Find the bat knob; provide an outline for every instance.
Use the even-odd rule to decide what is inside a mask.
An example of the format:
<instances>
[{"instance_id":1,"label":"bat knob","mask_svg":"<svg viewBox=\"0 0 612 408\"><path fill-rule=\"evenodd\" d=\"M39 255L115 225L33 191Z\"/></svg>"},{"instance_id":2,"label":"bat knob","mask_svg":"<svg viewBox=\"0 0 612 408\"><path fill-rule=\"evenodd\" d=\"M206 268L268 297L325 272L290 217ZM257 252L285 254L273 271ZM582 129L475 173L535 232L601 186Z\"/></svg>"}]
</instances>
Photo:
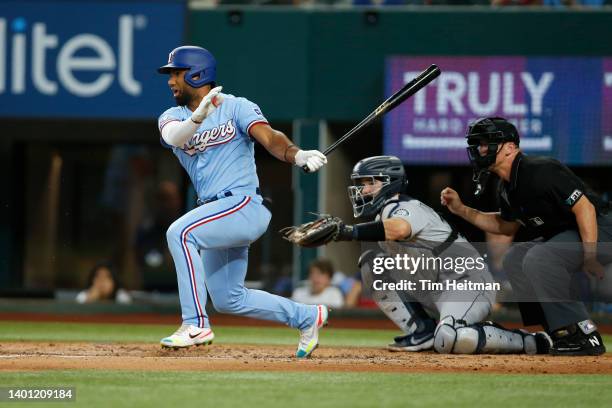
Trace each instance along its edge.
<instances>
[{"instance_id":1,"label":"bat knob","mask_svg":"<svg viewBox=\"0 0 612 408\"><path fill-rule=\"evenodd\" d=\"M310 173L310 171L307 165L303 165L305 166L302 166L302 170L306 173Z\"/></svg>"}]
</instances>

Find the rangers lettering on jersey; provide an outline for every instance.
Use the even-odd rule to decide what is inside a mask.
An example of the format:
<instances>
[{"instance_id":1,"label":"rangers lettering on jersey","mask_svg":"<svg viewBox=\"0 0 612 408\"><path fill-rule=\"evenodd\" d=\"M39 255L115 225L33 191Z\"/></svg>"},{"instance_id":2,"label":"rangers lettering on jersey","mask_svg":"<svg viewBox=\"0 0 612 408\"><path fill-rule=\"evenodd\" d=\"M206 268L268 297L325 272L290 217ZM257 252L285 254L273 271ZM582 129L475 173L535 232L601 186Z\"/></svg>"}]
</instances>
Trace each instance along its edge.
<instances>
[{"instance_id":1,"label":"rangers lettering on jersey","mask_svg":"<svg viewBox=\"0 0 612 408\"><path fill-rule=\"evenodd\" d=\"M200 133L196 133L185 146L184 149L188 154L193 155L196 151L203 152L209 147L227 143L236 135L236 129L233 123L232 118L225 123L211 129L206 130Z\"/></svg>"}]
</instances>

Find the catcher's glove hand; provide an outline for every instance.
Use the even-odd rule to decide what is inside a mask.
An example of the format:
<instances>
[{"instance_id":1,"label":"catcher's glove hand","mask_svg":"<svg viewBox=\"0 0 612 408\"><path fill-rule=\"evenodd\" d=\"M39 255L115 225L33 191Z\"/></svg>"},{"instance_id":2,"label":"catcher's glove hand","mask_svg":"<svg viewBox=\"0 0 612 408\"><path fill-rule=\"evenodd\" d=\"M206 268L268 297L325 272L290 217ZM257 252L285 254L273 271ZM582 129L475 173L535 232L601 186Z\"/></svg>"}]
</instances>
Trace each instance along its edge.
<instances>
[{"instance_id":1,"label":"catcher's glove hand","mask_svg":"<svg viewBox=\"0 0 612 408\"><path fill-rule=\"evenodd\" d=\"M348 240L352 240L353 227L347 225L339 218L326 214L322 214L317 220L297 226L287 227L279 231L283 236L283 238L297 245L304 247L316 247L324 245L331 241Z\"/></svg>"}]
</instances>

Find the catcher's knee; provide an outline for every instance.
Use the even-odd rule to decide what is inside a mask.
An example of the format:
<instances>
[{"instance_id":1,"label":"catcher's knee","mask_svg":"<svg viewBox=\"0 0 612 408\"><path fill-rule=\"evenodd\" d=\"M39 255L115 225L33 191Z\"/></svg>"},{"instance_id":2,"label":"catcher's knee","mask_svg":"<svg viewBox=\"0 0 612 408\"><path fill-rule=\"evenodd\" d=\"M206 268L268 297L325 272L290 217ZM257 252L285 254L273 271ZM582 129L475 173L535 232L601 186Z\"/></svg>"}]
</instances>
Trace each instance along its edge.
<instances>
[{"instance_id":1,"label":"catcher's knee","mask_svg":"<svg viewBox=\"0 0 612 408\"><path fill-rule=\"evenodd\" d=\"M535 339L531 334L517 330L508 330L499 325L492 322L485 322L468 325L449 316L441 321L436 330L434 340L434 347L437 352L442 353L467 354L503 354L520 353L535 354L537 349Z\"/></svg>"},{"instance_id":2,"label":"catcher's knee","mask_svg":"<svg viewBox=\"0 0 612 408\"><path fill-rule=\"evenodd\" d=\"M466 326L464 321L460 320L456 320L451 316L447 316L442 318L436 329L434 337L434 348L438 353L445 354L455 353L456 354L474 354L478 349L480 336L477 330L471 326Z\"/></svg>"},{"instance_id":3,"label":"catcher's knee","mask_svg":"<svg viewBox=\"0 0 612 408\"><path fill-rule=\"evenodd\" d=\"M436 352L443 354L447 354L452 353L455 345L457 334L456 330L453 326L446 324L440 324L436 329L434 337L434 348Z\"/></svg>"}]
</instances>

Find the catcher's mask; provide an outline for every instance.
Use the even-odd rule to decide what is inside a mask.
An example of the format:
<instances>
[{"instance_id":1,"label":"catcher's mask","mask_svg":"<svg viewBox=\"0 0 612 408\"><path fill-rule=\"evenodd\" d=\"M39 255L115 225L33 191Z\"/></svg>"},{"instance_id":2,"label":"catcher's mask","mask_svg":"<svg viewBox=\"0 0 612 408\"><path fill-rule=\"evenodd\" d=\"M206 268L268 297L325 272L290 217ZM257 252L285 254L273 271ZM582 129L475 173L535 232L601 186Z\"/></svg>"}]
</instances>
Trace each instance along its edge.
<instances>
[{"instance_id":1,"label":"catcher's mask","mask_svg":"<svg viewBox=\"0 0 612 408\"><path fill-rule=\"evenodd\" d=\"M519 135L515 126L502 117L493 117L491 118L481 118L470 124L466 133L466 137L468 145L467 150L469 159L474 171L473 181L477 183L477 188L474 195L480 195L483 191L483 187L489 174L489 167L495 163L498 152L499 146L507 142L512 142L519 146L520 140ZM481 154L481 146L487 145L487 149L485 154Z\"/></svg>"},{"instance_id":2,"label":"catcher's mask","mask_svg":"<svg viewBox=\"0 0 612 408\"><path fill-rule=\"evenodd\" d=\"M352 205L355 218L364 217L374 217L382 208L387 199L403 191L407 182L403 165L400 159L394 156L375 156L361 160L355 165L351 174L351 178L353 185L348 187L349 198Z\"/></svg>"}]
</instances>

